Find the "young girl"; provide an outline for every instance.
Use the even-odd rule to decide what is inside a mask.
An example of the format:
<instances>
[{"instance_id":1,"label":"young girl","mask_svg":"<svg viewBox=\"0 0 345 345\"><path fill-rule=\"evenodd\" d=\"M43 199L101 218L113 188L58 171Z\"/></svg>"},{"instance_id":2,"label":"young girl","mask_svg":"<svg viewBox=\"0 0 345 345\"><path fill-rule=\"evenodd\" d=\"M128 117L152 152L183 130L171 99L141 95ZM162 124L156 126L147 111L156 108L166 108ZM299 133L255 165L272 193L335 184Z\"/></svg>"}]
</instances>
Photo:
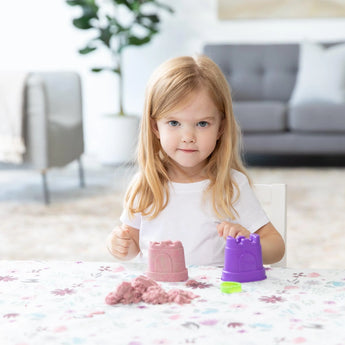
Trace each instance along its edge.
<instances>
[{"instance_id":1,"label":"young girl","mask_svg":"<svg viewBox=\"0 0 345 345\"><path fill-rule=\"evenodd\" d=\"M248 237L254 232L260 235L264 264L276 263L283 257L285 248L283 239L268 219L254 194L238 153L239 130L232 111L232 104L229 87L225 78L216 64L206 56L172 58L164 63L154 72L147 86L145 103L138 148L139 173L135 176L126 193L124 210L120 218L122 225L115 228L109 236L107 243L109 251L118 259L129 260L140 254L145 259L150 241L179 240L184 246L186 265L222 265L224 261L224 249L227 236L237 237L242 236Z\"/></svg>"}]
</instances>

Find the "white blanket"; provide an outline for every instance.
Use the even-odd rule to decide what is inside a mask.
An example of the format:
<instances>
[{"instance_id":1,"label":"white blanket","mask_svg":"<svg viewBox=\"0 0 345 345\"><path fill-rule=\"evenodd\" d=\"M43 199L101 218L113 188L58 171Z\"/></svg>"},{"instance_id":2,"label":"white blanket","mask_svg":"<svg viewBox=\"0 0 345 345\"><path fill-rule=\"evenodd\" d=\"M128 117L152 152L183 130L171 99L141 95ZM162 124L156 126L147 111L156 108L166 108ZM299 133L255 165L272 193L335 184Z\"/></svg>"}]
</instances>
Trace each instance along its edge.
<instances>
[{"instance_id":1,"label":"white blanket","mask_svg":"<svg viewBox=\"0 0 345 345\"><path fill-rule=\"evenodd\" d=\"M25 84L27 76L27 72L0 72L0 161L20 164L23 160L23 155L25 152L25 148L23 136L23 123L24 101Z\"/></svg>"}]
</instances>

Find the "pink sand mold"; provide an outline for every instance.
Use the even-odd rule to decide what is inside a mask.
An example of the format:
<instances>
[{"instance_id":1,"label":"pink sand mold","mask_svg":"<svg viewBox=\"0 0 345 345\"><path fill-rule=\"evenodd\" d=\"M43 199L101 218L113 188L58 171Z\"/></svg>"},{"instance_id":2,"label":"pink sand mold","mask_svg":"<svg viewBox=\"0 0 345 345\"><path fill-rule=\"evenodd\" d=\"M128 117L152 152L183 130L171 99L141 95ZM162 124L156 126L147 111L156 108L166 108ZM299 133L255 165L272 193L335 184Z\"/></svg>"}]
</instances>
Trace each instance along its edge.
<instances>
[{"instance_id":1,"label":"pink sand mold","mask_svg":"<svg viewBox=\"0 0 345 345\"><path fill-rule=\"evenodd\" d=\"M153 280L144 276L140 276L129 282L122 282L113 293L112 291L107 295L105 300L107 304L111 305L118 304L129 304L143 302L151 304L159 304L172 303L183 304L190 303L192 299L199 297L191 292L178 289L173 289L169 291L165 291L162 287Z\"/></svg>"},{"instance_id":2,"label":"pink sand mold","mask_svg":"<svg viewBox=\"0 0 345 345\"><path fill-rule=\"evenodd\" d=\"M185 262L184 250L181 242L179 241L174 242L170 241L164 241L160 242L150 242L148 254L148 267L147 276L157 281L172 282L177 282L186 281L188 278L188 270L186 269Z\"/></svg>"},{"instance_id":3,"label":"pink sand mold","mask_svg":"<svg viewBox=\"0 0 345 345\"><path fill-rule=\"evenodd\" d=\"M249 239L242 236L235 238L228 236L226 241L224 265L221 281L247 282L257 281L266 279L266 276L262 261L262 254L259 234L251 234Z\"/></svg>"}]
</instances>

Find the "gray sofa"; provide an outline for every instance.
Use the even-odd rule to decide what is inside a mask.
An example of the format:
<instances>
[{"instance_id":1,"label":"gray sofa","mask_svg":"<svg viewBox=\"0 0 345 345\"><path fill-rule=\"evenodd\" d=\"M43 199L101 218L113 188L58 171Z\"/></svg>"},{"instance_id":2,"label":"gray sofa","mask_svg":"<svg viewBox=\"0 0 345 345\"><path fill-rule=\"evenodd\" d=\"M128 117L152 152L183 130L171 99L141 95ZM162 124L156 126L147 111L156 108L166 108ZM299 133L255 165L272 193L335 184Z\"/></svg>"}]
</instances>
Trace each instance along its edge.
<instances>
[{"instance_id":1,"label":"gray sofa","mask_svg":"<svg viewBox=\"0 0 345 345\"><path fill-rule=\"evenodd\" d=\"M327 102L315 102L296 105L291 105L289 101L295 85L299 61L299 44L264 44L260 45L214 44L206 44L203 53L216 62L225 75L231 87L234 112L243 133L243 146L245 154L302 155L345 155L345 104L339 104Z\"/></svg>"}]
</instances>

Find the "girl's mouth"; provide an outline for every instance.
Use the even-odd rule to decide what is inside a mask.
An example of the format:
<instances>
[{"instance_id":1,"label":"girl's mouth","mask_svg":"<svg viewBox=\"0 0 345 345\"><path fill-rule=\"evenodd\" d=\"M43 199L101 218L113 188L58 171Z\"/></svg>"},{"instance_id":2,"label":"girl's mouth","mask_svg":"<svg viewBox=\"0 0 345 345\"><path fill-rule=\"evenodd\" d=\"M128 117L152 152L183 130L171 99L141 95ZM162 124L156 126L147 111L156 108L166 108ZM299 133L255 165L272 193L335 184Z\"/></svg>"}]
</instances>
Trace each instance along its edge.
<instances>
[{"instance_id":1,"label":"girl's mouth","mask_svg":"<svg viewBox=\"0 0 345 345\"><path fill-rule=\"evenodd\" d=\"M186 149L177 149L180 151L187 153L192 153L197 151L198 150Z\"/></svg>"}]
</instances>

